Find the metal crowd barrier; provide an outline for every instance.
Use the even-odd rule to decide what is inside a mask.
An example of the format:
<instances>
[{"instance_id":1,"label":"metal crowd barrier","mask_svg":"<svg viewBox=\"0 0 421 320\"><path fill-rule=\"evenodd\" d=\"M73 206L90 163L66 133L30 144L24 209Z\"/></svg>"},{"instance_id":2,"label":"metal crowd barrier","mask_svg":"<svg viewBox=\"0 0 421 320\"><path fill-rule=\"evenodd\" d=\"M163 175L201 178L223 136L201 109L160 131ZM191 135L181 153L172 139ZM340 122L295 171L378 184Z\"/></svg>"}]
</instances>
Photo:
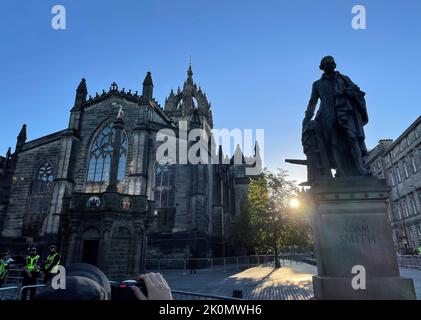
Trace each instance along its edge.
<instances>
[{"instance_id":1,"label":"metal crowd barrier","mask_svg":"<svg viewBox=\"0 0 421 320\"><path fill-rule=\"evenodd\" d=\"M10 269L8 272L5 283L3 288L0 288L0 300L20 300L22 291L24 288L30 288L34 286L31 286L21 287L22 282L23 278L21 269ZM37 285L34 285L37 289L45 286L42 284L43 276L39 276L37 280Z\"/></svg>"},{"instance_id":2,"label":"metal crowd barrier","mask_svg":"<svg viewBox=\"0 0 421 320\"><path fill-rule=\"evenodd\" d=\"M10 286L8 287L4 287L0 288L0 300L19 300L20 298L19 292L20 292L18 287L16 286Z\"/></svg>"},{"instance_id":3,"label":"metal crowd barrier","mask_svg":"<svg viewBox=\"0 0 421 320\"><path fill-rule=\"evenodd\" d=\"M0 288L0 300L19 300L21 299L23 290L28 289L27 293L27 297L25 297L25 300L28 300L28 296L30 293L30 288L35 288L37 292L39 290L38 289L42 288L46 285L42 284L37 284L39 285L32 285L20 287L16 286L12 286Z\"/></svg>"},{"instance_id":4,"label":"metal crowd barrier","mask_svg":"<svg viewBox=\"0 0 421 320\"><path fill-rule=\"evenodd\" d=\"M226 271L244 269L260 265L269 265L274 263L275 259L274 255L257 255L253 256L218 257L212 258L168 259L145 259L145 270L183 270L187 271L190 269L194 269L203 271L222 270ZM282 266L301 263L306 263L315 264L315 260L313 256L309 254L280 254L278 257Z\"/></svg>"},{"instance_id":5,"label":"metal crowd barrier","mask_svg":"<svg viewBox=\"0 0 421 320\"><path fill-rule=\"evenodd\" d=\"M21 274L22 270L20 269L9 269L6 280L6 284L7 284L10 286L19 286L21 283L23 278Z\"/></svg>"},{"instance_id":6,"label":"metal crowd barrier","mask_svg":"<svg viewBox=\"0 0 421 320\"><path fill-rule=\"evenodd\" d=\"M26 293L27 295L24 300L28 300L28 296L30 293L30 289L35 288L36 292L36 293L40 290L37 290L46 286L43 284L38 284L36 285L30 285L21 287L19 293L20 293L19 297L21 297L23 292L23 290L28 289L28 291Z\"/></svg>"}]
</instances>

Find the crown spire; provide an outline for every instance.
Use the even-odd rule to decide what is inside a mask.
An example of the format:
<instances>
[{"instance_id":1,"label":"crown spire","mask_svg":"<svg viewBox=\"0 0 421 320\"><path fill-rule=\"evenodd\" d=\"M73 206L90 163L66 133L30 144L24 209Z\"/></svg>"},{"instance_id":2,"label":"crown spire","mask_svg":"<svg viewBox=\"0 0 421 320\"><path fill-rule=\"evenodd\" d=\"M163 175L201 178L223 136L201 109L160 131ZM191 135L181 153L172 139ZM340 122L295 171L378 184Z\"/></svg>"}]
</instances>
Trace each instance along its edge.
<instances>
[{"instance_id":1,"label":"crown spire","mask_svg":"<svg viewBox=\"0 0 421 320\"><path fill-rule=\"evenodd\" d=\"M193 84L193 74L191 60L191 56L190 58L189 67L187 73L188 76L187 81L189 84Z\"/></svg>"}]
</instances>

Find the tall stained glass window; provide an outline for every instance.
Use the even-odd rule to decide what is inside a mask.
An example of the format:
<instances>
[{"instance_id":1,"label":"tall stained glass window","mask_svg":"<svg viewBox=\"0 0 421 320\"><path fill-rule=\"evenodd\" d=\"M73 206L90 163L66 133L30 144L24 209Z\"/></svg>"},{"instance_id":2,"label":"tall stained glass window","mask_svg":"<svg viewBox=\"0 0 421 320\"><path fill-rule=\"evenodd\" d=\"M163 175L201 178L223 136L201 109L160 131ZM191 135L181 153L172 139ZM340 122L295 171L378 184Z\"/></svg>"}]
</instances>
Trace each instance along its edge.
<instances>
[{"instance_id":1,"label":"tall stained glass window","mask_svg":"<svg viewBox=\"0 0 421 320\"><path fill-rule=\"evenodd\" d=\"M109 181L109 175L115 137L115 131L110 123L97 134L91 146L89 156L89 161L86 181L91 185L96 184L108 185ZM125 176L128 143L127 136L123 130L121 137L120 153L117 180L122 181Z\"/></svg>"}]
</instances>

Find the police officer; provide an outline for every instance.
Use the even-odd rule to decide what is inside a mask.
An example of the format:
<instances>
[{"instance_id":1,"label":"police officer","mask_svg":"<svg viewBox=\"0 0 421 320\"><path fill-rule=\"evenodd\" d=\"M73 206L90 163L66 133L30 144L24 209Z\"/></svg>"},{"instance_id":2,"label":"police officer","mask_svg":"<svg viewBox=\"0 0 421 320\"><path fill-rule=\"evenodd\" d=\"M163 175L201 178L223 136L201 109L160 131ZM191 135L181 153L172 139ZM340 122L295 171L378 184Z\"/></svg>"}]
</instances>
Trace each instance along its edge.
<instances>
[{"instance_id":1,"label":"police officer","mask_svg":"<svg viewBox=\"0 0 421 320\"><path fill-rule=\"evenodd\" d=\"M61 257L57 250L57 246L54 244L50 244L49 249L50 254L48 256L46 260L42 272L43 270L44 276L44 281L43 279L44 284L47 284L50 279L58 272L58 267L60 263Z\"/></svg>"},{"instance_id":2,"label":"police officer","mask_svg":"<svg viewBox=\"0 0 421 320\"><path fill-rule=\"evenodd\" d=\"M35 246L31 246L28 250L28 254L25 260L25 265L23 269L23 276L22 287L27 286L36 285L40 269L39 262L40 257L37 253L37 249ZM36 292L36 288L26 288L22 290L22 295L21 300L26 300L28 289L30 292L30 300L34 299Z\"/></svg>"},{"instance_id":3,"label":"police officer","mask_svg":"<svg viewBox=\"0 0 421 320\"><path fill-rule=\"evenodd\" d=\"M9 268L9 263L10 253L7 251L0 253L0 288L3 285L7 277L8 272Z\"/></svg>"}]
</instances>

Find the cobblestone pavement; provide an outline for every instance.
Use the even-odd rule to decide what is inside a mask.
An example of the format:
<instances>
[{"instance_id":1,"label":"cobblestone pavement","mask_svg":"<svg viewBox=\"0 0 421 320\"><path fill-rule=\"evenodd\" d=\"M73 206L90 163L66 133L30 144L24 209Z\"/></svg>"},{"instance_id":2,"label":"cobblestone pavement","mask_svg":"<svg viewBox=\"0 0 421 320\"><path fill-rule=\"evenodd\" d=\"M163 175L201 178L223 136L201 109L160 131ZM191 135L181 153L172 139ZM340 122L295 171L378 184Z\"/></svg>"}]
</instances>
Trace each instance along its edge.
<instances>
[{"instance_id":1,"label":"cobblestone pavement","mask_svg":"<svg viewBox=\"0 0 421 320\"><path fill-rule=\"evenodd\" d=\"M401 266L400 270L401 276L404 277L412 278L414 282L415 291L416 291L417 300L421 300L421 271L420 269L410 268L402 268Z\"/></svg>"},{"instance_id":2,"label":"cobblestone pavement","mask_svg":"<svg viewBox=\"0 0 421 320\"><path fill-rule=\"evenodd\" d=\"M312 277L317 271L316 267L306 264L291 264L276 270L271 266L262 266L250 268L242 271L200 271L196 274L185 273L178 271L171 271L163 272L172 289L214 295L232 296L233 290L242 290L243 298L253 300L304 300L309 299L313 296ZM418 300L421 300L421 269L400 268L401 276L413 278Z\"/></svg>"}]
</instances>

